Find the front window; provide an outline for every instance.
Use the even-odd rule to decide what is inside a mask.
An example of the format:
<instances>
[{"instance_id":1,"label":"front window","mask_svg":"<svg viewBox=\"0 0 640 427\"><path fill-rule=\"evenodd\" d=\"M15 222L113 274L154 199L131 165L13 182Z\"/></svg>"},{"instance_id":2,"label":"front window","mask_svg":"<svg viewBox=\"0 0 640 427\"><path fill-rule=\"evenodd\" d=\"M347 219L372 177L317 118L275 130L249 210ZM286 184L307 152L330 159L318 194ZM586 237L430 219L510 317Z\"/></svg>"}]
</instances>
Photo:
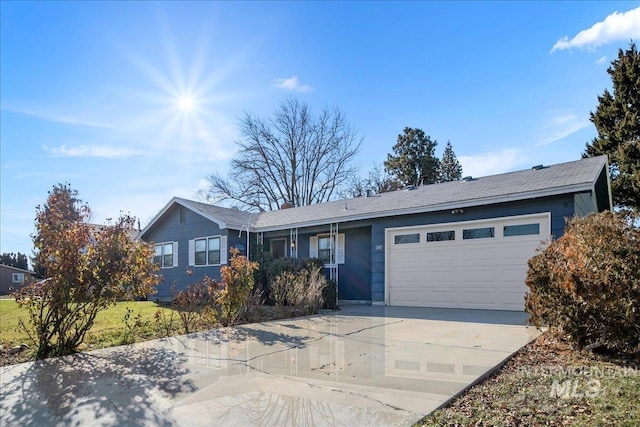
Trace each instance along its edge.
<instances>
[{"instance_id":1,"label":"front window","mask_svg":"<svg viewBox=\"0 0 640 427\"><path fill-rule=\"evenodd\" d=\"M13 273L12 278L12 282L15 283L22 283L24 280L24 274L22 273Z\"/></svg>"},{"instance_id":2,"label":"front window","mask_svg":"<svg viewBox=\"0 0 640 427\"><path fill-rule=\"evenodd\" d=\"M207 240L205 239L196 239L195 242L195 265L207 265L207 260L206 258L207 254L206 250Z\"/></svg>"},{"instance_id":3,"label":"front window","mask_svg":"<svg viewBox=\"0 0 640 427\"><path fill-rule=\"evenodd\" d=\"M195 265L215 265L220 264L220 237L209 237L211 238L195 239Z\"/></svg>"},{"instance_id":4,"label":"front window","mask_svg":"<svg viewBox=\"0 0 640 427\"><path fill-rule=\"evenodd\" d=\"M156 244L155 248L154 259L154 263L158 265L162 268L168 268L173 267L173 242L165 243Z\"/></svg>"},{"instance_id":5,"label":"front window","mask_svg":"<svg viewBox=\"0 0 640 427\"><path fill-rule=\"evenodd\" d=\"M323 263L327 264L331 264L331 239L329 235L323 236L318 236L318 257Z\"/></svg>"},{"instance_id":6,"label":"front window","mask_svg":"<svg viewBox=\"0 0 640 427\"><path fill-rule=\"evenodd\" d=\"M220 240L219 236L214 238L207 238L208 244L208 250L207 252L208 264L220 264Z\"/></svg>"}]
</instances>

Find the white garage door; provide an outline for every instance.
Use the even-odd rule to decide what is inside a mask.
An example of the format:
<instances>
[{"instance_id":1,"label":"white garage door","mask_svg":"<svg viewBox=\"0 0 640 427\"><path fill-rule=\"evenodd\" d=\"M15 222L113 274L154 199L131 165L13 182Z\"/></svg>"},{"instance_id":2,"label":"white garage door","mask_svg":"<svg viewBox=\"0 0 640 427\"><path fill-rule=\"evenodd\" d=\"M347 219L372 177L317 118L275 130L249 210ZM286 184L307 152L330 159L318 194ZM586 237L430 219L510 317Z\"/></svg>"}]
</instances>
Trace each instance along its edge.
<instances>
[{"instance_id":1,"label":"white garage door","mask_svg":"<svg viewBox=\"0 0 640 427\"><path fill-rule=\"evenodd\" d=\"M524 281L528 267L527 262L535 253L536 248L550 235L550 213L476 221L386 229L386 304L394 306L410 306L511 310L523 311L524 307L524 295L527 289Z\"/></svg>"}]
</instances>

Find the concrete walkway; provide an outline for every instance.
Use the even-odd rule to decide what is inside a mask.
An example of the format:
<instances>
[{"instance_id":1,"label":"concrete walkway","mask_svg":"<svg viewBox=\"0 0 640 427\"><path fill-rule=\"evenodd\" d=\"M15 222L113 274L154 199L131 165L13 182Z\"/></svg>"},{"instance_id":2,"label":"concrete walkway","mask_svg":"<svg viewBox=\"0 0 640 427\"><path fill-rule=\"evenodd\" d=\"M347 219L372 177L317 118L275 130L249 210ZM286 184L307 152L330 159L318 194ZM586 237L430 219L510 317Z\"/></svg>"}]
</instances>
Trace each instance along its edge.
<instances>
[{"instance_id":1,"label":"concrete walkway","mask_svg":"<svg viewBox=\"0 0 640 427\"><path fill-rule=\"evenodd\" d=\"M526 314L494 311L349 306L340 311L299 319L244 325L237 328L200 333L0 368L0 426L166 426L333 425L356 426L409 425L447 401L538 335L534 328L524 326Z\"/></svg>"}]
</instances>

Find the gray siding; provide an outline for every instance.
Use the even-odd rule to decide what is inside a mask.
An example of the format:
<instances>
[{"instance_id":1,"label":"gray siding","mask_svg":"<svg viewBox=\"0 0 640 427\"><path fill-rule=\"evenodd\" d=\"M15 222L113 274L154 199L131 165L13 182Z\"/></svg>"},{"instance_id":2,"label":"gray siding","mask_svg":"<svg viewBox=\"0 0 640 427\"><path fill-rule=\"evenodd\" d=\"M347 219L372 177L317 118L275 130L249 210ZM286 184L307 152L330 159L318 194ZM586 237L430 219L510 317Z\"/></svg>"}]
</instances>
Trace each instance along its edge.
<instances>
[{"instance_id":1,"label":"gray siding","mask_svg":"<svg viewBox=\"0 0 640 427\"><path fill-rule=\"evenodd\" d=\"M220 281L220 270L219 266L188 267L189 239L220 235L227 235L227 230L220 230L218 225L186 208L185 223L180 223L180 206L174 204L157 223L153 230L148 233L144 240L157 243L178 241L178 265L171 268L163 268L159 272L163 277L163 282L157 287L158 293L151 298L167 299L172 297L172 286L177 290L183 290L190 284L200 280L207 276ZM238 234L232 232L228 240L233 241L233 235L237 239ZM192 275L186 274L190 268Z\"/></svg>"},{"instance_id":2,"label":"gray siding","mask_svg":"<svg viewBox=\"0 0 640 427\"><path fill-rule=\"evenodd\" d=\"M597 211L597 203L591 193L580 193L574 195L574 209L575 215L582 216L592 213Z\"/></svg>"}]
</instances>

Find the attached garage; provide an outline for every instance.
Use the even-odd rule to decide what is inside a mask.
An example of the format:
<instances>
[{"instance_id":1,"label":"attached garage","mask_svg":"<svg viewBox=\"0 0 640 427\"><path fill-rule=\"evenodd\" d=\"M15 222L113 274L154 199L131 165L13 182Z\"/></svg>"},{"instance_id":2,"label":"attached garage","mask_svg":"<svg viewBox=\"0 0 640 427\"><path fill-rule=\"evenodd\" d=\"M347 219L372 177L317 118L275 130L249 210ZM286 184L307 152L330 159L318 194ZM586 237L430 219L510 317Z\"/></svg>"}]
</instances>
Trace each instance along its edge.
<instances>
[{"instance_id":1,"label":"attached garage","mask_svg":"<svg viewBox=\"0 0 640 427\"><path fill-rule=\"evenodd\" d=\"M456 222L444 224L391 228L386 230L385 291L386 305L507 310L523 311L524 307L524 296L527 289L524 282L528 266L527 262L535 253L537 247L550 236L551 213L498 218L487 220Z\"/></svg>"}]
</instances>

